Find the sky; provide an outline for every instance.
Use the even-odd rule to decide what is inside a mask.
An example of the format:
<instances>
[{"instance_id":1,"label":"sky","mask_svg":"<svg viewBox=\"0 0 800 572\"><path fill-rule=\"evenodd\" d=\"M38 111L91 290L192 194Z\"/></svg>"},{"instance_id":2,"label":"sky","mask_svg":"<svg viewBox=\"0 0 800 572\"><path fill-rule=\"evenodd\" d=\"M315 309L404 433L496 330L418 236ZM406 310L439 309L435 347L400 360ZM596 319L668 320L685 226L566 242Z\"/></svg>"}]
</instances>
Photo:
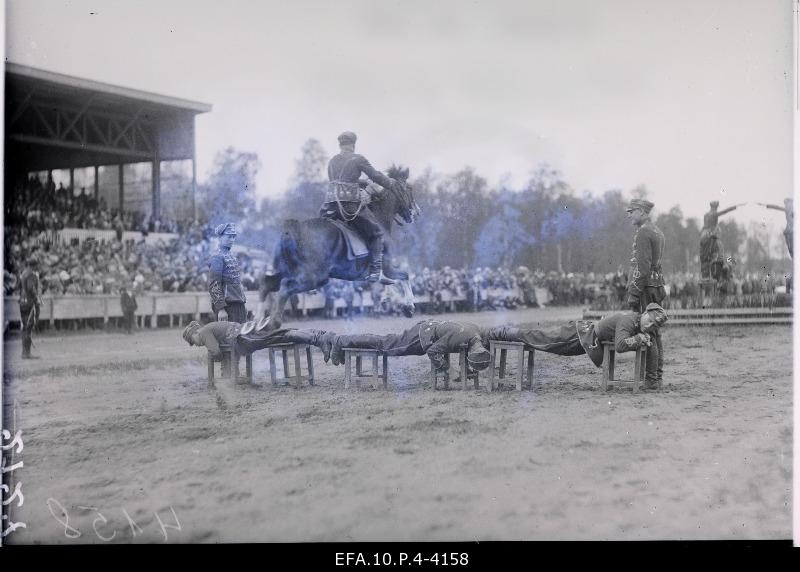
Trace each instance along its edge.
<instances>
[{"instance_id":1,"label":"sky","mask_svg":"<svg viewBox=\"0 0 800 572\"><path fill-rule=\"evenodd\" d=\"M428 167L446 174L470 165L493 185L504 179L522 187L538 163L549 162L580 193L646 186L658 212L679 204L685 216L702 217L711 200L720 200L720 208L749 201L730 216L741 222L761 221L782 229L783 213L756 206L755 201L778 204L793 193L793 17L791 0L611 1L358 0L232 1L7 0L6 61L95 80L213 104L213 111L197 117L198 177L206 178L216 152L229 145L258 154L262 165L257 181L257 194L274 197L285 191L303 142L318 138L330 155L336 151L336 136L345 129L358 133L358 149L380 170L397 161L412 168L412 176Z\"/></svg>"}]
</instances>

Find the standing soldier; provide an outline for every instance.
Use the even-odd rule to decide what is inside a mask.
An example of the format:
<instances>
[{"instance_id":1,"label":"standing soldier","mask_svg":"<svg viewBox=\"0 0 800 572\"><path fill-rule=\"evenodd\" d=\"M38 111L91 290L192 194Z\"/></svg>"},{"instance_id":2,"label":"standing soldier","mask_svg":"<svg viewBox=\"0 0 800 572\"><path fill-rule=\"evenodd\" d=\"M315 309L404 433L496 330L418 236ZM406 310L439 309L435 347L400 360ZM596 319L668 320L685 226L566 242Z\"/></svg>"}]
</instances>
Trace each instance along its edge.
<instances>
[{"instance_id":1,"label":"standing soldier","mask_svg":"<svg viewBox=\"0 0 800 572\"><path fill-rule=\"evenodd\" d=\"M120 301L124 319L124 323L127 334L132 334L132 328L135 317L134 313L138 307L134 293L123 285L120 289L120 293L121 297Z\"/></svg>"},{"instance_id":2,"label":"standing soldier","mask_svg":"<svg viewBox=\"0 0 800 572\"><path fill-rule=\"evenodd\" d=\"M37 270L40 262L34 253L29 259L27 267L20 276L20 296L19 300L22 332L22 359L38 359L38 356L31 355L32 337L32 331L38 320L41 302L40 295L40 285Z\"/></svg>"},{"instance_id":3,"label":"standing soldier","mask_svg":"<svg viewBox=\"0 0 800 572\"><path fill-rule=\"evenodd\" d=\"M371 258L371 263L367 279L370 283L379 281L384 284L394 284L395 281L386 277L383 272L383 231L372 212L362 204L359 177L363 172L369 179L388 190L394 187L395 181L374 168L364 156L355 153L356 134L346 131L339 135L340 153L333 157L328 163L329 188L320 212L320 216L340 219L351 224L365 239Z\"/></svg>"},{"instance_id":4,"label":"standing soldier","mask_svg":"<svg viewBox=\"0 0 800 572\"><path fill-rule=\"evenodd\" d=\"M786 225L783 233L785 238L790 257L793 259L793 198L786 198L784 201L784 208L778 205L759 203L756 204L771 209L778 210L784 212L786 220Z\"/></svg>"},{"instance_id":5,"label":"standing soldier","mask_svg":"<svg viewBox=\"0 0 800 572\"><path fill-rule=\"evenodd\" d=\"M718 209L719 205L719 201L712 201L710 204L710 210L704 214L704 225L701 232L700 247L701 273L701 279L719 279L715 274L721 269L722 251L722 247L719 238L719 227L718 225L719 217L732 211L747 203L741 203L720 211ZM714 264L717 263L716 270Z\"/></svg>"},{"instance_id":6,"label":"standing soldier","mask_svg":"<svg viewBox=\"0 0 800 572\"><path fill-rule=\"evenodd\" d=\"M662 257L665 244L664 233L650 220L650 212L654 205L652 202L642 199L632 199L626 210L631 221L636 229L633 242L630 273L628 278L626 303L629 308L641 315L651 303L661 304L666 295L665 284L662 272ZM658 361L656 379L647 380L647 388L657 386L656 382L661 382L663 377L663 350L660 330L655 330L653 335L658 354Z\"/></svg>"},{"instance_id":7,"label":"standing soldier","mask_svg":"<svg viewBox=\"0 0 800 572\"><path fill-rule=\"evenodd\" d=\"M243 287L241 283L241 273L237 258L230 252L237 235L236 226L232 223L223 223L216 227L214 233L219 239L219 250L209 259L209 291L211 299L211 305L217 321L230 321L240 323L246 323L246 314L245 305L246 299Z\"/></svg>"}]
</instances>

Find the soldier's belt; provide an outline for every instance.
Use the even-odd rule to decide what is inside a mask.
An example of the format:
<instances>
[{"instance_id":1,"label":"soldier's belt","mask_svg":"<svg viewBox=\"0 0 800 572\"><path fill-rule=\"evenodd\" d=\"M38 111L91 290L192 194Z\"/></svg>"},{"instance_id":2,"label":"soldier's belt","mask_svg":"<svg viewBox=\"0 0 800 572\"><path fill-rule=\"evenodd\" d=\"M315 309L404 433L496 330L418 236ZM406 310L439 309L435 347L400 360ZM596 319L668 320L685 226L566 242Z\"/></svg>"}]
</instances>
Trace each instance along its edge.
<instances>
[{"instance_id":1,"label":"soldier's belt","mask_svg":"<svg viewBox=\"0 0 800 572\"><path fill-rule=\"evenodd\" d=\"M328 187L325 202L347 201L352 202L361 202L361 189L357 183L331 182Z\"/></svg>"}]
</instances>

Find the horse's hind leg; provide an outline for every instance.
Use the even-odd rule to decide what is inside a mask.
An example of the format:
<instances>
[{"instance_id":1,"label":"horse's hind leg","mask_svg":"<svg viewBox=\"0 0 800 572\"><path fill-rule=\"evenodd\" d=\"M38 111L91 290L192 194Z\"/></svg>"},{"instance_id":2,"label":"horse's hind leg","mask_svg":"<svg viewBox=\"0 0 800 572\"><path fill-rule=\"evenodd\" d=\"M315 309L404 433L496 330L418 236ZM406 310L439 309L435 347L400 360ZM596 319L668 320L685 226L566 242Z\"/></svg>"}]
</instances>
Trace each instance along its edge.
<instances>
[{"instance_id":1,"label":"horse's hind leg","mask_svg":"<svg viewBox=\"0 0 800 572\"><path fill-rule=\"evenodd\" d=\"M292 279L285 279L281 282L281 286L277 296L277 300L272 315L282 324L284 320L284 312L286 304L293 295L308 291L313 289L315 285L314 281L298 278Z\"/></svg>"}]
</instances>

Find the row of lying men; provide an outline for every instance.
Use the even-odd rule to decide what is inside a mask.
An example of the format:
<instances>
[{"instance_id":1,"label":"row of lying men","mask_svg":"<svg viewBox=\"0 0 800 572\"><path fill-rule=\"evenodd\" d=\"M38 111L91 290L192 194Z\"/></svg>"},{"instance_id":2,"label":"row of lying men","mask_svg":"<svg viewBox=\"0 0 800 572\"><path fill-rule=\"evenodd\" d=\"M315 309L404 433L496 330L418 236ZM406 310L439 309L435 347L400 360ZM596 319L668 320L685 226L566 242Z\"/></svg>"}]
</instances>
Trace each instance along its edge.
<instances>
[{"instance_id":1,"label":"row of lying men","mask_svg":"<svg viewBox=\"0 0 800 572\"><path fill-rule=\"evenodd\" d=\"M602 366L603 356L602 341L613 342L617 352L633 351L644 345L648 346L646 364L645 389L655 389L663 371L663 359L651 338L667 321L666 313L660 305L651 302L642 315L630 311L613 314L594 322L579 320L546 330L505 326L484 328L468 322L429 320L420 321L401 333L384 335L364 334L337 334L331 331L310 329L285 329L271 317L244 324L223 321L213 322L203 326L194 320L183 331L183 339L192 346L205 346L214 359L222 359L220 346L234 347L239 355L244 355L279 344L292 343L313 345L321 349L326 363L330 360L335 366L344 363L344 348L373 349L390 356L427 355L437 371L447 371L449 365L448 354L459 352L461 347L467 347L467 365L472 372L487 369L491 361L488 349L489 340L520 342L536 350L566 356L587 355L597 367Z\"/></svg>"}]
</instances>

